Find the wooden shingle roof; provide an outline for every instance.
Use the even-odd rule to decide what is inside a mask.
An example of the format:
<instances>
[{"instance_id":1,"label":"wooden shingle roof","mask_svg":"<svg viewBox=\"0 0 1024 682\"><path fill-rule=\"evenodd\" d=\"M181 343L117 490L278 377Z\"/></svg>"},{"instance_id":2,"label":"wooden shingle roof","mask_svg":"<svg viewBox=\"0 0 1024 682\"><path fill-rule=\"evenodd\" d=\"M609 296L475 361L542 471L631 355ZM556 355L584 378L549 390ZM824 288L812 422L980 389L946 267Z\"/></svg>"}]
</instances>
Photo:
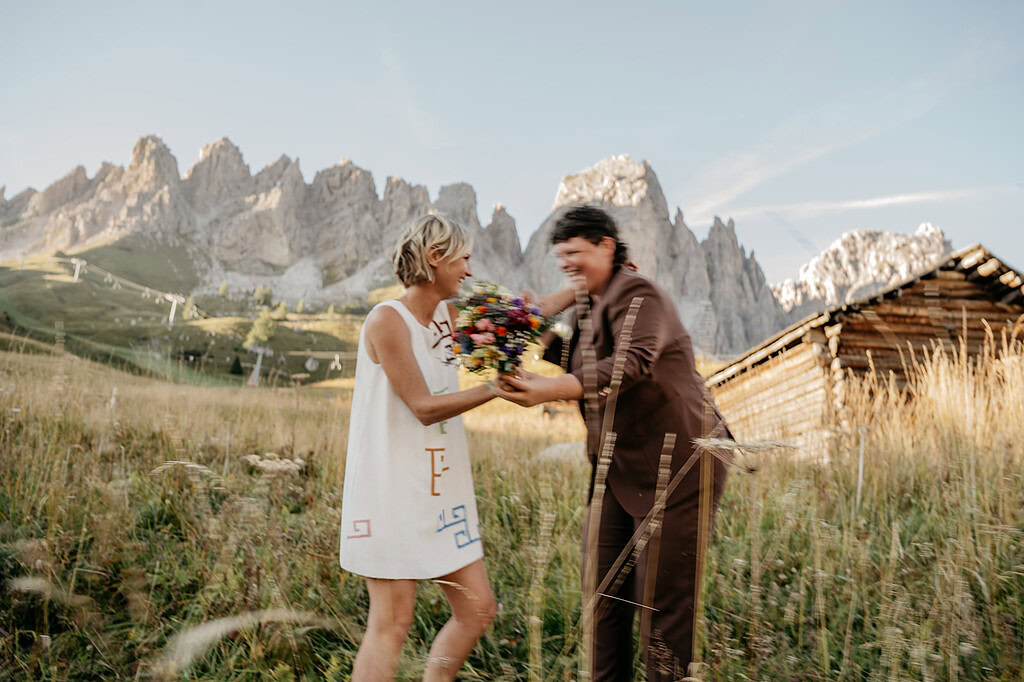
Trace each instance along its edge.
<instances>
[{"instance_id":1,"label":"wooden shingle roof","mask_svg":"<svg viewBox=\"0 0 1024 682\"><path fill-rule=\"evenodd\" d=\"M946 255L929 270L908 278L853 302L834 305L823 312L812 314L798 321L738 356L727 365L706 380L706 386L713 387L750 368L759 364L785 348L800 342L806 332L833 322L837 314L848 311L859 312L862 308L884 300L900 297L904 290L920 281L935 278L941 270L963 272L967 280L978 285L992 300L1005 304L1024 305L1024 270L1013 268L995 256L980 244L975 244Z\"/></svg>"}]
</instances>

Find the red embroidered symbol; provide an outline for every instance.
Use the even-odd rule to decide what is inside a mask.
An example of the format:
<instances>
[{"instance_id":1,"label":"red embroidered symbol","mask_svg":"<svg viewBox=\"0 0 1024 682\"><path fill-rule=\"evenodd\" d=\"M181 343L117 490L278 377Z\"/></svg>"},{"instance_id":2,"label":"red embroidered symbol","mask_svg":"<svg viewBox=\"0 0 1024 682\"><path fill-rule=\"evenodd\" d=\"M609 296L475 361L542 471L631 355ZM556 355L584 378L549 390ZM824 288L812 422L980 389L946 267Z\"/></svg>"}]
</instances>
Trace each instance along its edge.
<instances>
[{"instance_id":1,"label":"red embroidered symbol","mask_svg":"<svg viewBox=\"0 0 1024 682\"><path fill-rule=\"evenodd\" d=\"M369 537L371 536L370 523L370 519L353 520L353 534L346 536L347 539L351 539Z\"/></svg>"}]
</instances>

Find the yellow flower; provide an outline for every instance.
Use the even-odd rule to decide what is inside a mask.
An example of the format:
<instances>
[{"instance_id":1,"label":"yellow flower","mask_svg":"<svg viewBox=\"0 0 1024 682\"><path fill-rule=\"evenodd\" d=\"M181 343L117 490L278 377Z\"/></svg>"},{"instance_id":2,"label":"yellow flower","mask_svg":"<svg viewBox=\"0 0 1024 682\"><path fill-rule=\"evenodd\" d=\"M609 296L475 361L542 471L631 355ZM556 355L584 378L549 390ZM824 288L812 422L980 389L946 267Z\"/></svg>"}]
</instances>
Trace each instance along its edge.
<instances>
[{"instance_id":1,"label":"yellow flower","mask_svg":"<svg viewBox=\"0 0 1024 682\"><path fill-rule=\"evenodd\" d=\"M458 344L454 344L452 349L455 354L461 354L462 352L461 346Z\"/></svg>"},{"instance_id":2,"label":"yellow flower","mask_svg":"<svg viewBox=\"0 0 1024 682\"><path fill-rule=\"evenodd\" d=\"M497 303L497 299L492 297L490 297L485 300L489 303Z\"/></svg>"}]
</instances>

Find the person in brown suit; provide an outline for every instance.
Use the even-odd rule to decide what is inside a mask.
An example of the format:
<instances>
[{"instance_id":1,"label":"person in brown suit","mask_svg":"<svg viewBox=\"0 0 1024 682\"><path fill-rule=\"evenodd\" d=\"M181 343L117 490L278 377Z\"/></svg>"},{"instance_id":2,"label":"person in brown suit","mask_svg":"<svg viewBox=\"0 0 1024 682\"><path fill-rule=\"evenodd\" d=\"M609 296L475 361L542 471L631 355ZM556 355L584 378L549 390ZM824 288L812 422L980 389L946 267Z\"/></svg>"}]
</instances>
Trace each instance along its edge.
<instances>
[{"instance_id":1,"label":"person in brown suit","mask_svg":"<svg viewBox=\"0 0 1024 682\"><path fill-rule=\"evenodd\" d=\"M550 239L562 269L590 297L567 316L573 331L567 341L550 334L544 357L568 371L554 379L522 371L503 377L497 390L508 400L528 406L554 400L578 399L587 422L589 457L593 465L583 543L584 609L589 595L597 592L590 638L591 679L620 681L632 679L632 631L637 603L641 607L641 638L648 680L678 680L687 675L693 652L695 617L702 567L698 559L710 533L711 520L725 485L726 465L711 453L695 453L695 437L732 438L696 369L691 340L671 299L658 285L629 266L626 247L611 216L598 208L583 206L568 210L557 222ZM623 575L631 562L609 574L632 537L651 512L659 492L669 490L661 517L632 570ZM602 432L606 409L615 409L611 429L616 436L602 491L599 458L606 433ZM572 299L563 292L544 299L545 312L567 307ZM616 354L625 352L616 401L612 384ZM594 409L587 414L584 385L596 393ZM595 362L584 363L591 347ZM628 347L622 347L624 330L629 336ZM589 326L591 339L581 336Z\"/></svg>"}]
</instances>

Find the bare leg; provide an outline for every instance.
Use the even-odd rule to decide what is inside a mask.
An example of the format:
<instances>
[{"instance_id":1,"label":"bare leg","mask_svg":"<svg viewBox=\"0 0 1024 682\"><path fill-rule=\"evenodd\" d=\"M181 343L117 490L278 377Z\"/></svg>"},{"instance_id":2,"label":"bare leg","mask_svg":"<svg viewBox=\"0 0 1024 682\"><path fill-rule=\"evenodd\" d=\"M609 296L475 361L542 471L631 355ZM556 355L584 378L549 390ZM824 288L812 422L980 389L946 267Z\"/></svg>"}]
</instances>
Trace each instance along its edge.
<instances>
[{"instance_id":1,"label":"bare leg","mask_svg":"<svg viewBox=\"0 0 1024 682\"><path fill-rule=\"evenodd\" d=\"M496 608L495 600L490 588L482 559L441 578L441 586L452 608L452 616L438 633L432 645L426 670L423 678L424 682L449 682L456 679L456 674L480 638L494 619Z\"/></svg>"},{"instance_id":2,"label":"bare leg","mask_svg":"<svg viewBox=\"0 0 1024 682\"><path fill-rule=\"evenodd\" d=\"M413 618L417 580L393 580L366 578L370 601L370 607L367 628L355 660L352 673L352 682L377 682L381 680L392 680L395 674L399 655Z\"/></svg>"}]
</instances>

